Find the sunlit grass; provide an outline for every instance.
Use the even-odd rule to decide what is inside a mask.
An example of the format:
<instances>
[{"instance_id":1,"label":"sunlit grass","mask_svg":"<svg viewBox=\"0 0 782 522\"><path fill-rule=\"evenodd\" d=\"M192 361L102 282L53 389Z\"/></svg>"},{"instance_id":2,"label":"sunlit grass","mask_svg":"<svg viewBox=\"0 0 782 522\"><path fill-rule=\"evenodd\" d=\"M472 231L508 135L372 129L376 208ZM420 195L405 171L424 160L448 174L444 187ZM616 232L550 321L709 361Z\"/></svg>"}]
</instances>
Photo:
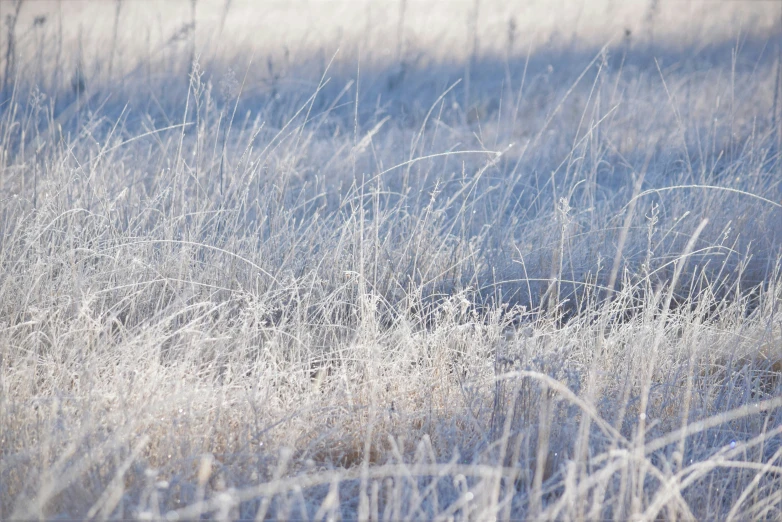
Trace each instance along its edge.
<instances>
[{"instance_id":1,"label":"sunlit grass","mask_svg":"<svg viewBox=\"0 0 782 522\"><path fill-rule=\"evenodd\" d=\"M779 69L773 6L699 3L569 4L564 10L475 2L424 4L412 1L384 4L324 2L270 3L266 12L238 2L185 2L158 7L157 22L132 2L96 4L69 2L3 4L0 15L14 17L0 51L4 76L0 118L0 519L349 519L376 520L643 519L776 519L782 515L782 325L779 321L781 228ZM80 24L89 19L105 21L106 31Z\"/></svg>"}]
</instances>

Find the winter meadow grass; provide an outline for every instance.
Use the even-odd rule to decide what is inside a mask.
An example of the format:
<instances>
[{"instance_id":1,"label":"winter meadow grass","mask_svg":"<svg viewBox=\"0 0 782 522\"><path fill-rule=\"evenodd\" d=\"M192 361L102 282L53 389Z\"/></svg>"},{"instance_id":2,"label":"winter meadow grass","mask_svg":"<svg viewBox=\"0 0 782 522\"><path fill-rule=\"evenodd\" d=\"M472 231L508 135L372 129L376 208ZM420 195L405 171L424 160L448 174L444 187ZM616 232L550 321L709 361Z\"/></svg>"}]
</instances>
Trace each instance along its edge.
<instances>
[{"instance_id":1,"label":"winter meadow grass","mask_svg":"<svg viewBox=\"0 0 782 522\"><path fill-rule=\"evenodd\" d=\"M782 161L781 9L776 2L536 2L394 0L98 2L0 1L0 370L0 519L511 520L782 520Z\"/></svg>"}]
</instances>

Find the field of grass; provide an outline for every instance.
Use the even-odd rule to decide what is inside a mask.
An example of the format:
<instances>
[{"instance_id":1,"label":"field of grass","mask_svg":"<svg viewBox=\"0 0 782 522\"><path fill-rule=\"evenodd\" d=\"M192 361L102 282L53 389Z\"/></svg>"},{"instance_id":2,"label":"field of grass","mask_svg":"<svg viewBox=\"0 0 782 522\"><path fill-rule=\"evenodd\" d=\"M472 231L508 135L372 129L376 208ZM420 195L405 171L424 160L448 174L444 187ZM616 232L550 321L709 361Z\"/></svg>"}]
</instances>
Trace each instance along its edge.
<instances>
[{"instance_id":1,"label":"field of grass","mask_svg":"<svg viewBox=\"0 0 782 522\"><path fill-rule=\"evenodd\" d=\"M408 0L178 1L0 1L0 489L0 520L695 520L782 520L782 39L782 10L777 2Z\"/></svg>"}]
</instances>

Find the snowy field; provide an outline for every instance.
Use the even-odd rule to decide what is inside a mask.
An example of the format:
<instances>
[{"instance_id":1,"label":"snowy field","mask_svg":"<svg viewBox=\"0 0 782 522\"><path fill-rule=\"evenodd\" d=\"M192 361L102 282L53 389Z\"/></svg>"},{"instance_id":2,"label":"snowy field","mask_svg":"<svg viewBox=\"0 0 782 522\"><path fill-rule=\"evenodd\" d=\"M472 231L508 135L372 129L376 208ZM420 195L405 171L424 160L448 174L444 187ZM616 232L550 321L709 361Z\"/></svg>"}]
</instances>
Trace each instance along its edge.
<instances>
[{"instance_id":1,"label":"snowy field","mask_svg":"<svg viewBox=\"0 0 782 522\"><path fill-rule=\"evenodd\" d=\"M702 1L261 0L12 0L0 2L0 433L0 520L49 520L778 520L782 516L782 9L777 2Z\"/></svg>"}]
</instances>

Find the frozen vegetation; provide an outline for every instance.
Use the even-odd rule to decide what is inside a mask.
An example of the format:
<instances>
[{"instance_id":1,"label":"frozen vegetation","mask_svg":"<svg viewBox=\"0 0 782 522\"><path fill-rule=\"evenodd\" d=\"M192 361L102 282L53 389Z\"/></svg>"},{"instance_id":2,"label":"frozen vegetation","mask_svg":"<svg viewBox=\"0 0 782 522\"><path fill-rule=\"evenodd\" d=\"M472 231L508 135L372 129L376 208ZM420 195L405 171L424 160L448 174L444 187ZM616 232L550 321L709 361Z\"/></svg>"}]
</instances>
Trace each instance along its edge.
<instances>
[{"instance_id":1,"label":"frozen vegetation","mask_svg":"<svg viewBox=\"0 0 782 522\"><path fill-rule=\"evenodd\" d=\"M782 516L782 161L781 10L776 2L400 1L9 1L0 2L0 376L0 519L543 520L779 520Z\"/></svg>"}]
</instances>

